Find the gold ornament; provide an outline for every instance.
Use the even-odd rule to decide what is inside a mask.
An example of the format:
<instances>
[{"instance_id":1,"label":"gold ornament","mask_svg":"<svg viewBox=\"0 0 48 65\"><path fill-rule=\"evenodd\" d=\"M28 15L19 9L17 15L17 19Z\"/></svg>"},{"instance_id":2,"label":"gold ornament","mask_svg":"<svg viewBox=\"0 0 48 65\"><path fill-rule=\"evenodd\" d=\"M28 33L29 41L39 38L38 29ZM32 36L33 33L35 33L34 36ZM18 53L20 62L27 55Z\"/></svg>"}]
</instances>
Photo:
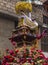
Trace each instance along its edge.
<instances>
[{"instance_id":1,"label":"gold ornament","mask_svg":"<svg viewBox=\"0 0 48 65\"><path fill-rule=\"evenodd\" d=\"M32 10L32 4L28 2L23 2L25 1L21 2L22 1L18 2L17 1L15 8L17 14L18 12L18 14L22 12L26 12L24 13L28 12L31 12Z\"/></svg>"}]
</instances>

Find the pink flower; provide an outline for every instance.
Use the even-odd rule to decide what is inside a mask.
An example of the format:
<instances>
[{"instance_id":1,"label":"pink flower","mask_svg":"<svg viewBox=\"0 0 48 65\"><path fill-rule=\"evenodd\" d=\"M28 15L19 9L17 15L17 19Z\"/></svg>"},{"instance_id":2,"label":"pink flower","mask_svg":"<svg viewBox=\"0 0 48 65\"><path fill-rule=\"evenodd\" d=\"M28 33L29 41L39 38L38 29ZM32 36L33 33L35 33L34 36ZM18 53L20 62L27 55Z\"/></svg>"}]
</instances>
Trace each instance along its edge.
<instances>
[{"instance_id":1,"label":"pink flower","mask_svg":"<svg viewBox=\"0 0 48 65\"><path fill-rule=\"evenodd\" d=\"M12 44L14 47L16 44L16 42L13 41Z\"/></svg>"},{"instance_id":2,"label":"pink flower","mask_svg":"<svg viewBox=\"0 0 48 65\"><path fill-rule=\"evenodd\" d=\"M9 63L7 61L5 65L9 65Z\"/></svg>"},{"instance_id":3,"label":"pink flower","mask_svg":"<svg viewBox=\"0 0 48 65\"><path fill-rule=\"evenodd\" d=\"M48 62L48 58L44 58L47 60Z\"/></svg>"},{"instance_id":4,"label":"pink flower","mask_svg":"<svg viewBox=\"0 0 48 65\"><path fill-rule=\"evenodd\" d=\"M14 54L13 50L10 50L9 52L11 55Z\"/></svg>"},{"instance_id":5,"label":"pink flower","mask_svg":"<svg viewBox=\"0 0 48 65\"><path fill-rule=\"evenodd\" d=\"M48 65L47 63L43 63L43 65Z\"/></svg>"}]
</instances>

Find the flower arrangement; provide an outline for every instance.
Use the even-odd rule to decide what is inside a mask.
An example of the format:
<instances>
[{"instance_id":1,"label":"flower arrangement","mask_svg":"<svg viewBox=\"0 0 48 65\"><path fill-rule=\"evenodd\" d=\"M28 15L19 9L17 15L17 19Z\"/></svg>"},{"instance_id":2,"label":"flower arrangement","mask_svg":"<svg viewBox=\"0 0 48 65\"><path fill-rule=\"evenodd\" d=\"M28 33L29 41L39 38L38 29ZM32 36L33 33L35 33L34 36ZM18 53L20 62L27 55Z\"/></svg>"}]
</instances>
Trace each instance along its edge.
<instances>
[{"instance_id":1,"label":"flower arrangement","mask_svg":"<svg viewBox=\"0 0 48 65\"><path fill-rule=\"evenodd\" d=\"M18 12L18 14L22 12L26 12L24 13L28 12L31 12L32 11L32 7L31 3L23 1L19 1L21 2L17 2L15 8L17 14Z\"/></svg>"},{"instance_id":2,"label":"flower arrangement","mask_svg":"<svg viewBox=\"0 0 48 65\"><path fill-rule=\"evenodd\" d=\"M7 50L7 49L5 50L9 53L5 56L4 57L2 64L3 65L14 65L12 64L21 65L27 65L25 64L30 65L48 65L48 58L45 57L41 50L37 50L33 48L32 47L29 51L29 49L25 49L21 51L17 50L19 49L13 50Z\"/></svg>"}]
</instances>

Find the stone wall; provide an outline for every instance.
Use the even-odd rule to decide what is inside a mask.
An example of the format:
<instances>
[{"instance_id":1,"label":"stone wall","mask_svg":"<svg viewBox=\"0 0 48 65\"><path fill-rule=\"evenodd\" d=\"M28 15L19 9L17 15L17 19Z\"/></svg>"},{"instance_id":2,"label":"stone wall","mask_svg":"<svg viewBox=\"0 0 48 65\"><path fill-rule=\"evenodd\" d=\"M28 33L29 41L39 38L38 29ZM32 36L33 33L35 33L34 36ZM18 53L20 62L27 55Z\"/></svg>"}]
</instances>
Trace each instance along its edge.
<instances>
[{"instance_id":1,"label":"stone wall","mask_svg":"<svg viewBox=\"0 0 48 65\"><path fill-rule=\"evenodd\" d=\"M43 13L42 6L37 7L39 6L33 6L32 17L38 20L38 21L43 22Z\"/></svg>"},{"instance_id":2,"label":"stone wall","mask_svg":"<svg viewBox=\"0 0 48 65\"><path fill-rule=\"evenodd\" d=\"M2 49L2 51L6 48L10 48L11 50L12 46L11 43L8 38L11 37L11 33L13 32L11 32L14 28L14 22L12 21L1 18L0 19L0 49Z\"/></svg>"},{"instance_id":3,"label":"stone wall","mask_svg":"<svg viewBox=\"0 0 48 65\"><path fill-rule=\"evenodd\" d=\"M0 0L0 11L3 10L9 12L7 13L11 12L9 13L15 13L15 5L17 1L20 1L18 0Z\"/></svg>"}]
</instances>

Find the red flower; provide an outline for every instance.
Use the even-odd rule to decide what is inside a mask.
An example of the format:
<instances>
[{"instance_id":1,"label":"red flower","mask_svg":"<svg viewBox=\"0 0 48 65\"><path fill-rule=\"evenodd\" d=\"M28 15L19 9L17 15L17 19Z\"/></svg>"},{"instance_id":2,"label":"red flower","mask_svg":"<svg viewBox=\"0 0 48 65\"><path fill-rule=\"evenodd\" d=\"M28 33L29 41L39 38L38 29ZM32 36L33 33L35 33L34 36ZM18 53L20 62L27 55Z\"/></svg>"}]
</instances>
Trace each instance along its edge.
<instances>
[{"instance_id":1,"label":"red flower","mask_svg":"<svg viewBox=\"0 0 48 65\"><path fill-rule=\"evenodd\" d=\"M6 56L4 56L5 59L8 58L12 57L9 55Z\"/></svg>"},{"instance_id":2,"label":"red flower","mask_svg":"<svg viewBox=\"0 0 48 65\"><path fill-rule=\"evenodd\" d=\"M9 63L7 61L5 65L9 65Z\"/></svg>"},{"instance_id":3,"label":"red flower","mask_svg":"<svg viewBox=\"0 0 48 65\"><path fill-rule=\"evenodd\" d=\"M44 58L47 60L48 62L48 58Z\"/></svg>"},{"instance_id":4,"label":"red flower","mask_svg":"<svg viewBox=\"0 0 48 65\"><path fill-rule=\"evenodd\" d=\"M35 49L36 48L31 48L31 52L33 52Z\"/></svg>"},{"instance_id":5,"label":"red flower","mask_svg":"<svg viewBox=\"0 0 48 65\"><path fill-rule=\"evenodd\" d=\"M14 47L16 44L16 42L13 41L12 44Z\"/></svg>"},{"instance_id":6,"label":"red flower","mask_svg":"<svg viewBox=\"0 0 48 65\"><path fill-rule=\"evenodd\" d=\"M9 39L11 42L12 44L13 40L13 37L9 38Z\"/></svg>"},{"instance_id":7,"label":"red flower","mask_svg":"<svg viewBox=\"0 0 48 65\"><path fill-rule=\"evenodd\" d=\"M4 57L6 62L12 62L14 59L12 56L8 55Z\"/></svg>"},{"instance_id":8,"label":"red flower","mask_svg":"<svg viewBox=\"0 0 48 65\"><path fill-rule=\"evenodd\" d=\"M41 35L37 35L37 39L41 39L42 37L42 33Z\"/></svg>"},{"instance_id":9,"label":"red flower","mask_svg":"<svg viewBox=\"0 0 48 65\"><path fill-rule=\"evenodd\" d=\"M35 50L38 52L42 52L42 50Z\"/></svg>"},{"instance_id":10,"label":"red flower","mask_svg":"<svg viewBox=\"0 0 48 65\"><path fill-rule=\"evenodd\" d=\"M20 52L18 51L20 50L15 50L16 53Z\"/></svg>"},{"instance_id":11,"label":"red flower","mask_svg":"<svg viewBox=\"0 0 48 65\"><path fill-rule=\"evenodd\" d=\"M13 54L11 55L15 57L16 55L17 54Z\"/></svg>"},{"instance_id":12,"label":"red flower","mask_svg":"<svg viewBox=\"0 0 48 65\"><path fill-rule=\"evenodd\" d=\"M45 58L46 57L42 55L38 56L41 58Z\"/></svg>"},{"instance_id":13,"label":"red flower","mask_svg":"<svg viewBox=\"0 0 48 65\"><path fill-rule=\"evenodd\" d=\"M6 47L6 51L9 51L8 47L7 49Z\"/></svg>"},{"instance_id":14,"label":"red flower","mask_svg":"<svg viewBox=\"0 0 48 65\"><path fill-rule=\"evenodd\" d=\"M9 52L11 55L15 53L13 52L15 51L11 50Z\"/></svg>"},{"instance_id":15,"label":"red flower","mask_svg":"<svg viewBox=\"0 0 48 65\"><path fill-rule=\"evenodd\" d=\"M9 57L9 62L13 62L14 58L12 56L10 59Z\"/></svg>"}]
</instances>

